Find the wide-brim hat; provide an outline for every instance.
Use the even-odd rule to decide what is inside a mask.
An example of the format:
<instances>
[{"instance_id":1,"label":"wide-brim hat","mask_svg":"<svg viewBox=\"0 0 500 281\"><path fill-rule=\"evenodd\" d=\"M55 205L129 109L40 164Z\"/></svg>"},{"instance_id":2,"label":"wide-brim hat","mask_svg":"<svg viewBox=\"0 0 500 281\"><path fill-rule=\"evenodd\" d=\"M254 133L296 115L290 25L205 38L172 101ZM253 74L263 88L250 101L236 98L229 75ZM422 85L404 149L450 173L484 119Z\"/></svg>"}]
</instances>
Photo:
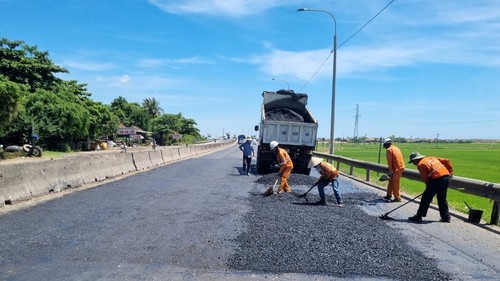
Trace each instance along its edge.
<instances>
[{"instance_id":1,"label":"wide-brim hat","mask_svg":"<svg viewBox=\"0 0 500 281\"><path fill-rule=\"evenodd\" d=\"M318 157L312 157L309 162L308 164L308 168L310 168L318 165L319 164L323 161L323 159Z\"/></svg>"},{"instance_id":2,"label":"wide-brim hat","mask_svg":"<svg viewBox=\"0 0 500 281\"><path fill-rule=\"evenodd\" d=\"M424 158L425 156L426 155L422 155L418 152L412 152L409 157L410 161L407 163L411 163L415 160L418 160Z\"/></svg>"}]
</instances>

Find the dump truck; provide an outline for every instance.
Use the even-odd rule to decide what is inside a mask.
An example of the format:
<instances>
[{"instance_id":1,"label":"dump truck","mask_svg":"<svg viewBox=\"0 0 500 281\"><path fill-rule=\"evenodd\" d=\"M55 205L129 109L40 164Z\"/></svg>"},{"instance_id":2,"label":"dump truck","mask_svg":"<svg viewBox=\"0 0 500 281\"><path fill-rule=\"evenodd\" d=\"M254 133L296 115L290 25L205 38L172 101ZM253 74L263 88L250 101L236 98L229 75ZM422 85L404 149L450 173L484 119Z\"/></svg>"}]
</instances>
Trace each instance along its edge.
<instances>
[{"instance_id":1,"label":"dump truck","mask_svg":"<svg viewBox=\"0 0 500 281\"><path fill-rule=\"evenodd\" d=\"M258 144L256 165L258 173L263 174L269 173L276 169L276 156L270 148L270 141L277 141L280 147L287 150L294 164L294 168L292 172L309 175L310 171L307 167L316 143L318 124L317 120L313 117L307 106L308 95L304 93L296 93L292 90L280 90L276 92L266 91L262 92L263 100L261 108L261 120L260 125L255 126L255 130L259 132L259 140Z\"/></svg>"}]
</instances>

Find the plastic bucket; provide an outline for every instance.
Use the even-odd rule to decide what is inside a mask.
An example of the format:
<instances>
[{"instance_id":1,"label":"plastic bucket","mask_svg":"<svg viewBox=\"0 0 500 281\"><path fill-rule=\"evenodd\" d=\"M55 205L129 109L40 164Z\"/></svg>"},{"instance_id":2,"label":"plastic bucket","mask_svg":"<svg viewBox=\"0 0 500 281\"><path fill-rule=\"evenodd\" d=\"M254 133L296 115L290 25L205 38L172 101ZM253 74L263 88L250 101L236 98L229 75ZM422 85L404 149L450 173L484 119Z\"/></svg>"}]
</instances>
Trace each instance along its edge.
<instances>
[{"instance_id":1,"label":"plastic bucket","mask_svg":"<svg viewBox=\"0 0 500 281\"><path fill-rule=\"evenodd\" d=\"M483 211L481 210L470 209L469 212L468 222L475 223L479 223L481 220L481 216L482 218Z\"/></svg>"}]
</instances>

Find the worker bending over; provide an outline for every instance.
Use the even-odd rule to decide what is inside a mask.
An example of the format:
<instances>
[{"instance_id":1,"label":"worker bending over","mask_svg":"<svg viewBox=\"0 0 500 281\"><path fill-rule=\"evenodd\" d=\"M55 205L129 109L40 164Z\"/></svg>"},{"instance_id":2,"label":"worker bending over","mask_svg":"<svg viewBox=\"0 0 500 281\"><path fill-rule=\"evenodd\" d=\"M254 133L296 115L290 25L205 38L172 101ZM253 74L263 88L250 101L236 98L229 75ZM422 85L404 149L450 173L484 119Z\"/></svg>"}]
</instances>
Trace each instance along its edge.
<instances>
[{"instance_id":1,"label":"worker bending over","mask_svg":"<svg viewBox=\"0 0 500 281\"><path fill-rule=\"evenodd\" d=\"M270 149L276 154L277 158L277 162L280 168L278 175L280 178L280 184L277 191L278 194L282 192L282 191L287 192L292 192L288 183L288 179L290 175L293 168L293 163L289 155L285 149L279 148L279 143L276 141L272 141L270 144Z\"/></svg>"},{"instance_id":2,"label":"worker bending over","mask_svg":"<svg viewBox=\"0 0 500 281\"><path fill-rule=\"evenodd\" d=\"M318 190L321 200L315 203L326 205L326 198L325 196L324 187L331 183L332 185L334 194L336 198L337 203L340 207L344 207L343 201L338 188L338 185L335 185L335 181L339 174L339 173L335 167L329 163L324 162L322 158L312 157L309 163L308 168L314 167L320 174L320 178L318 180L314 185L318 186Z\"/></svg>"}]
</instances>

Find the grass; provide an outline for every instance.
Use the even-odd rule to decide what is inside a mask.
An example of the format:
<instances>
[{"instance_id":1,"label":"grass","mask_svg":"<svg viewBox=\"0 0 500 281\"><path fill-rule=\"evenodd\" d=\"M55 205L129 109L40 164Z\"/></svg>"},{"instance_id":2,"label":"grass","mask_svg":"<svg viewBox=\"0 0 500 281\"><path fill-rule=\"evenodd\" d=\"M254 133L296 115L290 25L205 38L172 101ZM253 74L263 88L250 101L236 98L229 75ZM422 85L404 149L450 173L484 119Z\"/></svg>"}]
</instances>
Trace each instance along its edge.
<instances>
[{"instance_id":1,"label":"grass","mask_svg":"<svg viewBox=\"0 0 500 281\"><path fill-rule=\"evenodd\" d=\"M498 173L498 167L500 167L500 143L440 143L436 145L435 143L395 143L400 148L405 158L405 162L409 161L409 156L413 151L417 151L424 155L449 158L454 168L454 175L469 178L496 183L500 183L500 173ZM379 143L375 144L336 144L335 150L335 154L346 157L376 163L387 164L385 156L386 149L381 147L379 157ZM487 198L463 193L451 188L449 188L447 197L450 207L464 213L468 213L468 209L464 202L474 209L484 210L483 219L488 222L491 220L491 213L493 206L493 201ZM401 183L401 188L403 192L413 197L423 192L425 185L421 182L402 178ZM364 169L354 168L353 176L364 179L366 171ZM372 171L372 183L385 187L388 183L382 183L378 181L379 175ZM318 152L329 152L329 147L325 144L319 144L317 148ZM345 173L349 173L349 167L345 165L340 165L340 170ZM406 164L406 169L417 169L413 164Z\"/></svg>"}]
</instances>

